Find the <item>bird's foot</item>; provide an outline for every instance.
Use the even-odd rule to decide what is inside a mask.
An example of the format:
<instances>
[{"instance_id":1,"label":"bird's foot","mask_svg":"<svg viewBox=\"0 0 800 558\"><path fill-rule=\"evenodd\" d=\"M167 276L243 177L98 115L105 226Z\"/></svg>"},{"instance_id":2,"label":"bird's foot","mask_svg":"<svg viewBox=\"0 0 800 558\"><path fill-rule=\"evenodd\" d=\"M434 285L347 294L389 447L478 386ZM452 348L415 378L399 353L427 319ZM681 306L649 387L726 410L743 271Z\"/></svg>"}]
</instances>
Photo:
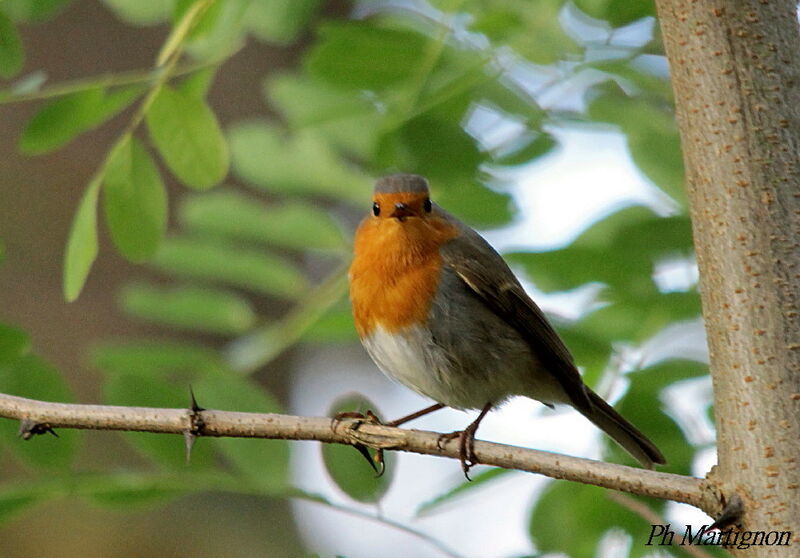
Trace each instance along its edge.
<instances>
[{"instance_id":1,"label":"bird's foot","mask_svg":"<svg viewBox=\"0 0 800 558\"><path fill-rule=\"evenodd\" d=\"M477 427L474 423L469 425L466 429L443 434L440 435L437 441L437 445L440 449L444 449L444 445L451 440L459 439L459 459L464 476L468 481L472 480L469 475L469 469L477 463L474 453L474 438Z\"/></svg>"},{"instance_id":2,"label":"bird's foot","mask_svg":"<svg viewBox=\"0 0 800 558\"><path fill-rule=\"evenodd\" d=\"M490 401L483 408L478 416L466 429L445 434L440 435L437 441L437 446L442 450L445 443L456 438L459 438L459 458L462 470L468 482L472 480L469 476L469 472L470 468L478 463L474 450L475 435L480 424L484 417L491 409L493 405Z\"/></svg>"},{"instance_id":3,"label":"bird's foot","mask_svg":"<svg viewBox=\"0 0 800 558\"><path fill-rule=\"evenodd\" d=\"M345 419L355 419L350 428L356 431L363 423L381 425L385 425L370 409L363 412L342 412L335 414L331 421L331 429L335 428L338 423ZM385 464L383 450L379 448L375 450L375 454L371 455L368 448L364 444L356 443L353 446L367 461L370 466L375 472L377 477L381 477L385 471Z\"/></svg>"},{"instance_id":4,"label":"bird's foot","mask_svg":"<svg viewBox=\"0 0 800 558\"><path fill-rule=\"evenodd\" d=\"M345 419L356 419L356 425L366 423L382 425L384 424L371 410L367 410L364 412L350 411L337 413L332 419L332 426Z\"/></svg>"}]
</instances>

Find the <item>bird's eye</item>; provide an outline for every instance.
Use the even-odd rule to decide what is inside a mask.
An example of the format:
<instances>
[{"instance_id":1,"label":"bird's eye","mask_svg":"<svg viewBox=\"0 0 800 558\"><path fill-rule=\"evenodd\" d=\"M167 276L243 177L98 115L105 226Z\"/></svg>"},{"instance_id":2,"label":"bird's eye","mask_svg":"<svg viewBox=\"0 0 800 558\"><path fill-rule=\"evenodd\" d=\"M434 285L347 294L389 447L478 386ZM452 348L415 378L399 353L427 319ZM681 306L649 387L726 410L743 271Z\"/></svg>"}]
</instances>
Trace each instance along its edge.
<instances>
[{"instance_id":1,"label":"bird's eye","mask_svg":"<svg viewBox=\"0 0 800 558\"><path fill-rule=\"evenodd\" d=\"M424 201L423 207L425 211L426 212L430 213L432 210L432 204L430 198L426 198Z\"/></svg>"},{"instance_id":2,"label":"bird's eye","mask_svg":"<svg viewBox=\"0 0 800 558\"><path fill-rule=\"evenodd\" d=\"M379 202L374 202L372 207L372 211L374 216L378 216L380 213L380 205L377 203Z\"/></svg>"}]
</instances>

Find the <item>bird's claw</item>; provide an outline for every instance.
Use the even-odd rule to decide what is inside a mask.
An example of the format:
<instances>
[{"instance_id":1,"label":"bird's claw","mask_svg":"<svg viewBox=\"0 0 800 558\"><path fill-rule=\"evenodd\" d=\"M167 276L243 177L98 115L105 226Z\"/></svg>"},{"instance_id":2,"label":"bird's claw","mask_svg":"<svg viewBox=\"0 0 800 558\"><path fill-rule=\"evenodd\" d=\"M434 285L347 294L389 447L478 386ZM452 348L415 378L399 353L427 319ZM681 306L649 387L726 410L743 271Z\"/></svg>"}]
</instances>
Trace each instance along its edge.
<instances>
[{"instance_id":1,"label":"bird's claw","mask_svg":"<svg viewBox=\"0 0 800 558\"><path fill-rule=\"evenodd\" d=\"M356 431L363 423L383 425L383 422L370 410L366 410L364 413L351 411L338 413L332 418L331 427L334 428L339 421L346 419L355 419L350 428ZM368 448L364 444L356 443L353 446L367 461L370 466L376 474L376 478L381 477L385 471L385 465L383 449L379 448L375 450L375 454L371 455Z\"/></svg>"},{"instance_id":2,"label":"bird's claw","mask_svg":"<svg viewBox=\"0 0 800 558\"><path fill-rule=\"evenodd\" d=\"M459 459L464 476L468 481L472 480L469 475L469 469L477 463L474 453L474 438L477 428L473 428L472 424L464 430L441 434L437 441L437 446L440 450L444 449L444 444L451 440L455 439L459 439Z\"/></svg>"}]
</instances>

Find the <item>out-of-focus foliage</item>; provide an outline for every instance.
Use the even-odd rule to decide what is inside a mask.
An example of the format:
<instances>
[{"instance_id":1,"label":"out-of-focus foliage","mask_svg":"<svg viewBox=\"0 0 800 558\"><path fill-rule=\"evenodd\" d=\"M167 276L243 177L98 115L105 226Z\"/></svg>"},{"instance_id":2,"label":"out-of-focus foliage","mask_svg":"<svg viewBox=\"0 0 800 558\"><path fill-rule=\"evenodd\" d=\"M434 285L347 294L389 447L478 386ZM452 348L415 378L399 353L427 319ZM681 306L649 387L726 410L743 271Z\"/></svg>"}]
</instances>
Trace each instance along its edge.
<instances>
[{"instance_id":1,"label":"out-of-focus foliage","mask_svg":"<svg viewBox=\"0 0 800 558\"><path fill-rule=\"evenodd\" d=\"M389 487L394 475L394 455L389 451L385 456L385 470L380 474L382 469L375 459L376 453L372 450L367 450L374 465L372 469L365 464L365 456L349 447L331 444L327 444L322 447L323 460L328 473L333 481L342 491L355 500L362 502L378 502ZM372 412L377 419L381 419L376 406L363 396L356 394L342 396L335 402L329 410L328 416L335 417L340 413L363 413Z\"/></svg>"},{"instance_id":2,"label":"out-of-focus foliage","mask_svg":"<svg viewBox=\"0 0 800 558\"><path fill-rule=\"evenodd\" d=\"M101 343L91 358L104 377L108 403L176 407L189 405L189 383L203 407L275 413L281 407L250 375L296 342L337 342L354 337L344 293L351 218L367 211L372 177L395 170L428 176L437 202L477 227L507 225L516 212L507 187L531 164L559 147L553 130L576 123L621 131L636 165L671 202L667 217L641 207L626 207L591 225L569 245L547 252L517 251L508 257L542 292L562 292L596 284L596 296L576 320L556 323L590 384L629 372L630 388L620 404L623 414L654 439L668 457L670 471L688 473L696 450L664 410L659 396L667 385L706 373L703 365L676 361L642 367L617 357L627 353L646 361L645 345L668 326L700 315L694 283L666 286L657 280L658 269L678 262L690 268L693 251L683 192L680 150L651 2L619 0L543 0L534 5L516 0L357 3L350 19L325 22L317 0L103 0L126 24L171 26L156 68L136 83L90 82L68 93L51 95L21 80L0 92L0 103L39 92L46 99L20 134L19 150L32 155L53 151L132 106L129 122L79 200L66 248L63 290L68 301L78 297L97 254L97 208L101 198L108 232L122 256L161 272L168 285L134 281L119 293L120 308L132 317L165 326L165 335L188 331L216 335L226 346L219 351L174 341ZM196 490L226 490L256 494L310 497L288 486L288 444L279 441L201 440L186 470L183 447L170 437L131 433L126 438L151 466L147 473L98 475L72 481L73 491L113 505L162 499ZM577 557L593 555L599 539L612 527L642 538L644 521L590 487L554 482L534 504L530 533L539 551L561 551ZM248 39L286 46L302 36L310 37L299 66L264 79L264 112L221 128L205 97L218 67ZM0 391L62 401L69 395L55 371L25 351L28 338L14 327L0 326ZM0 3L0 78L18 74L24 57L14 23L54 16L65 1L8 0ZM366 462L350 448L324 448L330 476L352 499L377 502L393 478L389 474L376 482ZM66 434L15 448L21 459L64 472L77 448L77 436ZM43 475L41 483L0 490L0 517L60 490ZM178 219L165 236L167 209L161 167L194 191L183 194L173 211ZM455 498L470 497L470 484L449 489L422 506L420 512L433 513ZM281 318L261 316L260 299L286 310ZM475 476L480 485L499 476L492 471ZM621 461L627 459L609 445L606 453ZM553 100L559 87L569 99Z\"/></svg>"}]
</instances>

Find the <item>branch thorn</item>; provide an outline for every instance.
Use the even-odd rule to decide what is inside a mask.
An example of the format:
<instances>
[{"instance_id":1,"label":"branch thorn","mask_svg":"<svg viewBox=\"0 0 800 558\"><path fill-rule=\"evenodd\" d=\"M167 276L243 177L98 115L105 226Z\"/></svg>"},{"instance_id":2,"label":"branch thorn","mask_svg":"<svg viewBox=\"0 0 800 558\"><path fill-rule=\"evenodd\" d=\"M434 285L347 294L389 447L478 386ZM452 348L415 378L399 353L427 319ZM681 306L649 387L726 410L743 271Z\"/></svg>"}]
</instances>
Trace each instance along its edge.
<instances>
[{"instance_id":1,"label":"branch thorn","mask_svg":"<svg viewBox=\"0 0 800 558\"><path fill-rule=\"evenodd\" d=\"M20 419L20 426L18 432L18 436L25 440L29 440L34 436L49 433L58 438L58 435L48 423L38 423L29 419Z\"/></svg>"},{"instance_id":2,"label":"branch thorn","mask_svg":"<svg viewBox=\"0 0 800 558\"><path fill-rule=\"evenodd\" d=\"M191 410L195 413L201 412L205 410L207 410L206 409L200 406L197 402L195 395L191 386L189 386L191 402Z\"/></svg>"},{"instance_id":3,"label":"branch thorn","mask_svg":"<svg viewBox=\"0 0 800 558\"><path fill-rule=\"evenodd\" d=\"M191 460L191 453L197 437L202 435L205 424L201 414L205 409L199 405L192 388L189 386L191 403L189 412L190 427L184 431L184 438L187 465Z\"/></svg>"},{"instance_id":4,"label":"branch thorn","mask_svg":"<svg viewBox=\"0 0 800 558\"><path fill-rule=\"evenodd\" d=\"M721 530L738 522L744 511L744 504L741 498L734 492L725 505L721 513L709 527L708 530L720 529Z\"/></svg>"}]
</instances>

